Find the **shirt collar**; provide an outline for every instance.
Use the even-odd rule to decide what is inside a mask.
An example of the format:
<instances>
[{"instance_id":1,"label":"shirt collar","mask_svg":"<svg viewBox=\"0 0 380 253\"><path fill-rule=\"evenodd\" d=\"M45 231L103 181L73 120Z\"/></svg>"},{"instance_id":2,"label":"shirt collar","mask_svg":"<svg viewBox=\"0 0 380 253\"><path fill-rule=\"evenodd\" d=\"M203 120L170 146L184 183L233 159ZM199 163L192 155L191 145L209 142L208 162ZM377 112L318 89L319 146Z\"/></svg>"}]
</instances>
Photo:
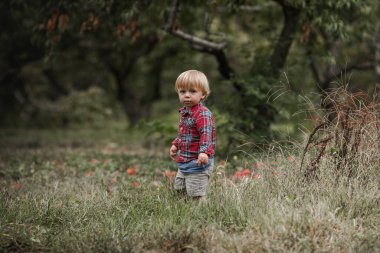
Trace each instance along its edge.
<instances>
[{"instance_id":1,"label":"shirt collar","mask_svg":"<svg viewBox=\"0 0 380 253\"><path fill-rule=\"evenodd\" d=\"M200 102L191 108L190 109L185 106L181 108L180 109L179 111L183 116L187 114L192 115L202 106L202 102Z\"/></svg>"}]
</instances>

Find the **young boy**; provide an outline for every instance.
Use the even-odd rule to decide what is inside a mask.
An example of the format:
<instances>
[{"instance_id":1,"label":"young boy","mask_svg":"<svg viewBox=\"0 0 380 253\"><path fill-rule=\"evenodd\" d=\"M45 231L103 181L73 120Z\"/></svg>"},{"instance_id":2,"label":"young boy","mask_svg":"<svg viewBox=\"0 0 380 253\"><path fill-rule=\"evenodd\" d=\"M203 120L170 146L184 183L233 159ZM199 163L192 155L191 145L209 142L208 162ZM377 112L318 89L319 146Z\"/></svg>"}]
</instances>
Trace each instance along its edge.
<instances>
[{"instance_id":1,"label":"young boy","mask_svg":"<svg viewBox=\"0 0 380 253\"><path fill-rule=\"evenodd\" d=\"M189 70L180 74L177 79L175 85L175 89L178 94L180 102L184 105L180 110L180 120L178 130L178 135L172 143L169 153L171 158L177 162L178 170L174 183L174 189L180 192L185 192L194 199L200 199L205 196L212 168L215 151L216 139L214 120L213 116L210 110L203 105L203 101L206 99L210 92L208 81L204 73L196 70Z\"/></svg>"}]
</instances>

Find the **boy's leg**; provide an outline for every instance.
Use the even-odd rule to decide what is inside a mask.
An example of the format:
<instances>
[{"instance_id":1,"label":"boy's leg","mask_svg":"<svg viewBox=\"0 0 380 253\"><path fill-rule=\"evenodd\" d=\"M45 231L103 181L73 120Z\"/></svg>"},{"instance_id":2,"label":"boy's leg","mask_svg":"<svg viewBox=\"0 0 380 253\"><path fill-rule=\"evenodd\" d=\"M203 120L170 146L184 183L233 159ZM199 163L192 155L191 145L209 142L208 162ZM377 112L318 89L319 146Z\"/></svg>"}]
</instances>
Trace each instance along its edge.
<instances>
[{"instance_id":1,"label":"boy's leg","mask_svg":"<svg viewBox=\"0 0 380 253\"><path fill-rule=\"evenodd\" d=\"M206 193L208 186L211 170L206 170L206 171L199 173L186 175L186 184L185 182L186 190L187 194L194 199L200 200L205 199Z\"/></svg>"},{"instance_id":2,"label":"boy's leg","mask_svg":"<svg viewBox=\"0 0 380 253\"><path fill-rule=\"evenodd\" d=\"M185 194L186 192L185 175L178 169L176 176L174 180L174 185L173 187L177 192L181 194Z\"/></svg>"}]
</instances>

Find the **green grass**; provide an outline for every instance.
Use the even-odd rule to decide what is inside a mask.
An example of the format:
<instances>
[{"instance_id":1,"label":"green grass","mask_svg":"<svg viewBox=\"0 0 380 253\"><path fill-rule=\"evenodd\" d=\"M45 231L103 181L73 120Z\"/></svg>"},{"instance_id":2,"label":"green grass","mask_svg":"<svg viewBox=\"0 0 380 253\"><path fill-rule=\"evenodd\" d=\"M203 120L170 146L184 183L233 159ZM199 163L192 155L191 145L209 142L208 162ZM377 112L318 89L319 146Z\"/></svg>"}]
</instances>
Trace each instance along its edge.
<instances>
[{"instance_id":1,"label":"green grass","mask_svg":"<svg viewBox=\"0 0 380 253\"><path fill-rule=\"evenodd\" d=\"M226 165L219 165L214 172L209 189L208 201L204 204L199 204L177 195L170 187L170 183L163 175L164 170L175 170L175 165L166 155L167 146L152 147L140 140L141 135L133 135L121 130L82 130L78 131L8 130L2 131L0 149L0 252L380 252L380 218L379 165L363 169L361 176L348 180L344 178L337 180L328 168L329 163L325 162L321 170L320 179L305 183L299 171L299 158L294 162L288 161L283 153L253 154L228 161ZM261 178L248 177L238 180L232 176L236 170L251 168L257 161L265 163L253 171L260 174ZM127 170L130 166L136 170L136 175L128 175Z\"/></svg>"}]
</instances>

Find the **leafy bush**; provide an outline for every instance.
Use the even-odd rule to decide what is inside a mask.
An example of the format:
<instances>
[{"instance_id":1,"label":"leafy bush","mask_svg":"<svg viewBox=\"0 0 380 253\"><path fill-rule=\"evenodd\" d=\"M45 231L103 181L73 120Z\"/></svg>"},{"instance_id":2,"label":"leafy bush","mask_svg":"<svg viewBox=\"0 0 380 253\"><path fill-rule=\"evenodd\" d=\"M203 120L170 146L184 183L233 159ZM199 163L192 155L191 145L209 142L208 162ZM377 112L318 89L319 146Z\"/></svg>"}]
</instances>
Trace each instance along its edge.
<instances>
[{"instance_id":1,"label":"leafy bush","mask_svg":"<svg viewBox=\"0 0 380 253\"><path fill-rule=\"evenodd\" d=\"M73 91L66 96L62 97L56 101L34 101L32 109L24 113L27 120L26 125L43 127L78 126L89 126L100 127L108 120L120 115L120 109L116 107L104 90L98 87L90 87L89 89L82 91Z\"/></svg>"}]
</instances>

